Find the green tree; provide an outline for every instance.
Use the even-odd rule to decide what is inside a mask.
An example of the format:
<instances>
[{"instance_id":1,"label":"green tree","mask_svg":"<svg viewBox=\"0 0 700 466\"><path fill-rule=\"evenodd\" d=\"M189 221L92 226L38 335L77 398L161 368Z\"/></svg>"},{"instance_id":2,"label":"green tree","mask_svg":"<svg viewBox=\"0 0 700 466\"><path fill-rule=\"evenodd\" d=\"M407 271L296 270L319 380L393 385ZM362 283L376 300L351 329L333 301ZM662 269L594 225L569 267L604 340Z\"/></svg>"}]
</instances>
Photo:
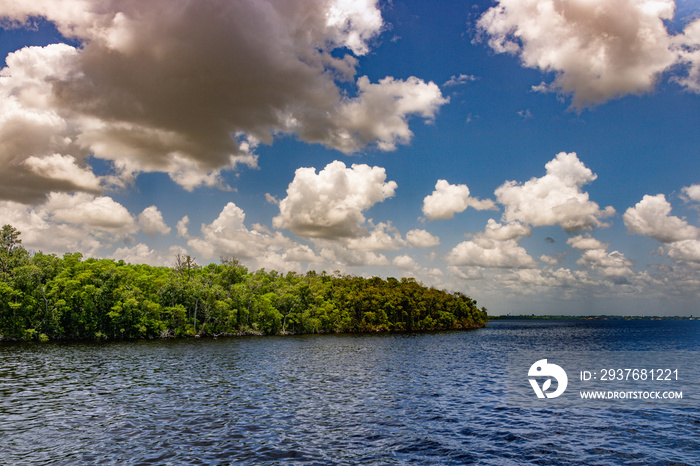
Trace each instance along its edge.
<instances>
[{"instance_id":1,"label":"green tree","mask_svg":"<svg viewBox=\"0 0 700 466\"><path fill-rule=\"evenodd\" d=\"M9 224L5 224L0 231L0 279L7 280L12 277L14 269L22 265L26 262L28 256L27 252L21 244L20 232Z\"/></svg>"}]
</instances>

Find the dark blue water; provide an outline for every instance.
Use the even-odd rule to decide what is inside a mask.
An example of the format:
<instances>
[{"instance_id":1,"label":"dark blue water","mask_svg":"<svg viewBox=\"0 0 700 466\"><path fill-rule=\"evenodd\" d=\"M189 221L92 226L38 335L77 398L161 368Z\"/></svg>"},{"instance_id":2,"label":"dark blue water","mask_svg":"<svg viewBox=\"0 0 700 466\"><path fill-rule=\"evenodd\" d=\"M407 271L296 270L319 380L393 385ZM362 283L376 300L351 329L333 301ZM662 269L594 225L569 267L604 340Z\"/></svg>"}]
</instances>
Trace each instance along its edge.
<instances>
[{"instance_id":1,"label":"dark blue water","mask_svg":"<svg viewBox=\"0 0 700 466\"><path fill-rule=\"evenodd\" d=\"M412 335L349 335L258 337L94 344L30 344L0 345L0 464L281 464L296 463L319 464L458 464L477 462L484 464L700 464L700 406L697 367L685 367L697 358L700 347L700 321L500 321L478 331ZM685 380L683 402L545 404L524 407L514 403L505 378L514 357L532 352L574 355L608 354L613 363L617 354L638 354L641 363L649 353L675 359Z\"/></svg>"}]
</instances>

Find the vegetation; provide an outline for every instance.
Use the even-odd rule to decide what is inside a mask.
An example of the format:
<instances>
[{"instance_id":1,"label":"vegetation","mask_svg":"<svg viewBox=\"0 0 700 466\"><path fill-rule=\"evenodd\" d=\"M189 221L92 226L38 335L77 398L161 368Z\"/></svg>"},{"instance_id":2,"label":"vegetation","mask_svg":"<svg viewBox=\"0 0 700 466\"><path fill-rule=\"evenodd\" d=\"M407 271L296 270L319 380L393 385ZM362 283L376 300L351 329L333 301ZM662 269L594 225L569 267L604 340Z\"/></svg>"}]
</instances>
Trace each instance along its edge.
<instances>
[{"instance_id":1,"label":"vegetation","mask_svg":"<svg viewBox=\"0 0 700 466\"><path fill-rule=\"evenodd\" d=\"M478 309L475 301L460 293L450 293L426 287L409 278L395 279L365 278L309 272L304 275L261 270L250 272L235 259L222 259L221 263L201 267L189 256L178 256L175 267L156 267L106 259L84 259L80 253L67 253L62 258L41 253L29 254L21 245L20 232L6 224L0 234L0 340L125 339L206 335L403 331L462 329L484 327L487 316L485 308Z\"/></svg>"}]
</instances>

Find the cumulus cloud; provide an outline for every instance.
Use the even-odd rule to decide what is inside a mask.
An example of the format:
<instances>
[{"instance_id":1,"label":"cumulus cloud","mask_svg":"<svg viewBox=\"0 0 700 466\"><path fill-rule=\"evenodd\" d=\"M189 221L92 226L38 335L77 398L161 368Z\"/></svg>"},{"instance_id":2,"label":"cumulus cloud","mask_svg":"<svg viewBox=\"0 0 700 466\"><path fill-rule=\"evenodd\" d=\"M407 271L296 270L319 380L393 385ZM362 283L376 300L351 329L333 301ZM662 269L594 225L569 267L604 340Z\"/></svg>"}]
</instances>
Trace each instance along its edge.
<instances>
[{"instance_id":1,"label":"cumulus cloud","mask_svg":"<svg viewBox=\"0 0 700 466\"><path fill-rule=\"evenodd\" d=\"M389 266L390 262L385 255L372 251L352 250L347 248L344 244L334 241L322 240L314 240L317 251L318 250L321 257L330 268L343 271L348 267L379 266Z\"/></svg>"},{"instance_id":2,"label":"cumulus cloud","mask_svg":"<svg viewBox=\"0 0 700 466\"><path fill-rule=\"evenodd\" d=\"M504 225L499 223L492 219L489 219L484 231L480 236L487 239L499 241L518 240L524 237L531 235L532 231L530 227L517 222L512 222Z\"/></svg>"},{"instance_id":3,"label":"cumulus cloud","mask_svg":"<svg viewBox=\"0 0 700 466\"><path fill-rule=\"evenodd\" d=\"M577 262L579 265L600 271L606 277L614 279L619 279L630 276L634 274L630 267L634 265L632 261L626 259L624 255L618 251L613 251L609 253L603 249L589 249L584 251L581 257Z\"/></svg>"},{"instance_id":4,"label":"cumulus cloud","mask_svg":"<svg viewBox=\"0 0 700 466\"><path fill-rule=\"evenodd\" d=\"M221 171L243 165L256 166L254 149L259 142L270 143L276 134L291 133L308 142L316 142L349 153L375 143L382 150L391 150L411 139L408 119L413 115L430 120L445 102L437 85L413 77L403 80L387 77L374 84L364 77L357 79L355 96L339 91L339 81L354 81L358 57L366 53L384 24L375 0L275 1L195 1L105 2L98 0L3 2L1 15L5 25L20 27L31 24L32 17L41 17L55 24L61 34L81 44L77 48L64 44L25 48L7 56L7 66L0 74L0 161L6 169L0 177L0 197L35 203L50 190L99 192L107 181L93 175L86 161L90 155L110 162L122 182L128 182L140 172L161 171L188 190L202 185L224 187Z\"/></svg>"},{"instance_id":5,"label":"cumulus cloud","mask_svg":"<svg viewBox=\"0 0 700 466\"><path fill-rule=\"evenodd\" d=\"M177 236L183 238L189 238L188 225L189 227L189 217L185 214L178 222L176 226Z\"/></svg>"},{"instance_id":6,"label":"cumulus cloud","mask_svg":"<svg viewBox=\"0 0 700 466\"><path fill-rule=\"evenodd\" d=\"M679 263L688 265L696 269L700 269L700 240L683 240L675 242L666 245L663 249L670 258Z\"/></svg>"},{"instance_id":7,"label":"cumulus cloud","mask_svg":"<svg viewBox=\"0 0 700 466\"><path fill-rule=\"evenodd\" d=\"M434 191L424 199L422 211L428 220L447 219L453 218L455 213L461 213L469 207L479 210L484 210L495 209L495 203L490 199L482 200L470 196L470 191L467 185L462 184L452 185L445 180L439 179L436 184Z\"/></svg>"},{"instance_id":8,"label":"cumulus cloud","mask_svg":"<svg viewBox=\"0 0 700 466\"><path fill-rule=\"evenodd\" d=\"M451 265L447 267L447 273L451 276L458 278L464 281L481 280L485 278L483 273L483 269L476 267L466 268L466 269Z\"/></svg>"},{"instance_id":9,"label":"cumulus cloud","mask_svg":"<svg viewBox=\"0 0 700 466\"><path fill-rule=\"evenodd\" d=\"M99 197L85 193L70 194L53 192L45 202L37 206L30 206L12 201L0 201L0 217L3 223L11 224L22 233L23 245L30 250L61 254L68 252L80 252L90 257L97 257L114 243L129 242L131 237L138 229L135 219L121 204L106 196Z\"/></svg>"},{"instance_id":10,"label":"cumulus cloud","mask_svg":"<svg viewBox=\"0 0 700 466\"><path fill-rule=\"evenodd\" d=\"M302 262L311 263L318 263L323 259L306 245L300 244L284 236L279 232L271 233L262 227L248 229L245 224L245 212L233 202L229 202L213 222L201 224L200 235L188 235L188 246L206 261L222 257L235 257L255 269L264 268L285 272L289 271L302 272ZM184 227L186 223L183 218L180 222Z\"/></svg>"},{"instance_id":11,"label":"cumulus cloud","mask_svg":"<svg viewBox=\"0 0 700 466\"><path fill-rule=\"evenodd\" d=\"M162 213L158 209L156 206L149 206L140 213L138 217L138 222L141 229L149 235L154 236L157 234L166 235L171 231L171 228L166 225L163 219Z\"/></svg>"},{"instance_id":12,"label":"cumulus cloud","mask_svg":"<svg viewBox=\"0 0 700 466\"><path fill-rule=\"evenodd\" d=\"M677 61L677 55L672 49L673 42L663 22L673 18L675 5L673 0L625 0L612 2L607 0L498 0L498 4L485 12L478 22L478 27L482 35L488 38L488 45L498 53L510 53L518 56L524 66L554 73L556 77L549 87L561 93L573 95L572 106L578 109L603 102L627 94L640 94L652 90L660 75ZM691 71L690 80L697 79L697 58L689 50L684 57L696 65ZM695 38L695 29L686 32ZM687 44L688 39L678 39Z\"/></svg>"},{"instance_id":13,"label":"cumulus cloud","mask_svg":"<svg viewBox=\"0 0 700 466\"><path fill-rule=\"evenodd\" d=\"M358 238L351 238L346 242L348 249L369 251L396 250L400 248L406 244L397 229L390 223L381 222L373 227L369 234Z\"/></svg>"},{"instance_id":14,"label":"cumulus cloud","mask_svg":"<svg viewBox=\"0 0 700 466\"><path fill-rule=\"evenodd\" d=\"M229 202L218 216L211 224L201 224L201 236L191 237L188 241L189 246L204 258L209 259L222 256L226 257L231 256L241 259L250 259L262 257L269 251L280 251L286 247L292 247L296 244L280 234L270 235L247 229L244 223L245 217L244 211L233 203Z\"/></svg>"},{"instance_id":15,"label":"cumulus cloud","mask_svg":"<svg viewBox=\"0 0 700 466\"><path fill-rule=\"evenodd\" d=\"M583 235L579 235L568 239L567 244L571 245L573 248L581 250L602 249L606 249L609 247L609 243L604 243L592 237L588 234Z\"/></svg>"},{"instance_id":16,"label":"cumulus cloud","mask_svg":"<svg viewBox=\"0 0 700 466\"><path fill-rule=\"evenodd\" d=\"M321 258L315 254L313 250L307 245L296 245L296 246L286 249L282 255L284 260L288 262L298 262L317 263L321 262Z\"/></svg>"},{"instance_id":17,"label":"cumulus cloud","mask_svg":"<svg viewBox=\"0 0 700 466\"><path fill-rule=\"evenodd\" d=\"M280 201L274 196L269 193L265 193L265 198L267 202L274 205L278 205Z\"/></svg>"},{"instance_id":18,"label":"cumulus cloud","mask_svg":"<svg viewBox=\"0 0 700 466\"><path fill-rule=\"evenodd\" d=\"M75 48L62 44L55 44L45 47L27 47L8 55L5 68L0 73L0 164L4 168L0 173L0 198L24 202L41 202L47 193L54 190L68 191L79 190L95 194L102 191L102 180L93 174L85 161L89 155L77 145L75 139L77 134L65 116L58 111L52 85L54 81L67 78L69 69L76 57Z\"/></svg>"},{"instance_id":19,"label":"cumulus cloud","mask_svg":"<svg viewBox=\"0 0 700 466\"><path fill-rule=\"evenodd\" d=\"M507 182L495 190L497 201L505 206L504 221L520 221L535 226L559 225L570 233L604 225L599 219L613 215L616 211L610 206L601 210L596 202L590 201L588 193L581 190L582 186L595 180L597 176L578 159L575 153L566 153L562 152L545 165L547 174L540 178L534 178L522 184L512 181Z\"/></svg>"},{"instance_id":20,"label":"cumulus cloud","mask_svg":"<svg viewBox=\"0 0 700 466\"><path fill-rule=\"evenodd\" d=\"M412 247L417 248L424 248L436 246L440 244L440 240L438 236L433 235L425 230L419 229L415 229L407 232L406 235L406 240L408 244Z\"/></svg>"},{"instance_id":21,"label":"cumulus cloud","mask_svg":"<svg viewBox=\"0 0 700 466\"><path fill-rule=\"evenodd\" d=\"M495 277L499 285L513 291L530 295L541 293L543 288L562 288L568 292L574 289L591 284L592 282L585 271L575 271L565 268L552 269L548 268L544 269L517 269L504 271Z\"/></svg>"},{"instance_id":22,"label":"cumulus cloud","mask_svg":"<svg viewBox=\"0 0 700 466\"><path fill-rule=\"evenodd\" d=\"M643 199L633 207L628 208L623 217L629 233L645 235L664 243L659 252L665 253L677 263L688 265L694 268L700 268L700 228L689 224L685 219L671 215L671 206L662 193L654 196L645 195ZM694 192L692 188L698 185L694 185L689 188L684 188L684 192L692 199Z\"/></svg>"},{"instance_id":23,"label":"cumulus cloud","mask_svg":"<svg viewBox=\"0 0 700 466\"><path fill-rule=\"evenodd\" d=\"M689 201L700 202L700 184L695 184L688 187L684 187L682 190L685 195Z\"/></svg>"},{"instance_id":24,"label":"cumulus cloud","mask_svg":"<svg viewBox=\"0 0 700 466\"><path fill-rule=\"evenodd\" d=\"M688 71L686 75L674 77L674 80L689 90L696 93L700 93L700 18L687 25L683 34L673 37L672 42L672 48L678 55L678 62L686 66Z\"/></svg>"},{"instance_id":25,"label":"cumulus cloud","mask_svg":"<svg viewBox=\"0 0 700 466\"><path fill-rule=\"evenodd\" d=\"M79 167L75 158L69 155L54 154L44 157L30 156L24 161L24 165L35 175L44 179L43 182L63 182L73 186L76 190L98 192L102 189L99 178L94 175L89 169Z\"/></svg>"},{"instance_id":26,"label":"cumulus cloud","mask_svg":"<svg viewBox=\"0 0 700 466\"><path fill-rule=\"evenodd\" d=\"M287 196L279 202L280 214L273 219L274 228L285 228L302 237L321 238L358 238L366 235L365 218L362 212L379 202L393 196L398 184L392 181L386 182L386 174L383 167L370 167L364 164L356 164L349 168L342 162L333 161L317 174L315 168L301 168L296 170L294 178L287 190Z\"/></svg>"},{"instance_id":27,"label":"cumulus cloud","mask_svg":"<svg viewBox=\"0 0 700 466\"><path fill-rule=\"evenodd\" d=\"M415 270L419 268L418 264L416 263L414 259L407 255L403 254L398 256L393 259L392 264L401 269L408 270Z\"/></svg>"},{"instance_id":28,"label":"cumulus cloud","mask_svg":"<svg viewBox=\"0 0 700 466\"><path fill-rule=\"evenodd\" d=\"M53 221L89 226L95 228L109 230L120 230L130 233L135 232L136 226L134 218L125 207L107 196L96 197L86 193L71 194L54 192L50 194L43 208L50 216Z\"/></svg>"},{"instance_id":29,"label":"cumulus cloud","mask_svg":"<svg viewBox=\"0 0 700 466\"><path fill-rule=\"evenodd\" d=\"M555 256L545 255L544 254L539 257L540 261L548 265L553 266L558 265L561 261L560 257Z\"/></svg>"},{"instance_id":30,"label":"cumulus cloud","mask_svg":"<svg viewBox=\"0 0 700 466\"><path fill-rule=\"evenodd\" d=\"M352 153L373 142L383 151L395 150L397 144L405 144L409 142L413 134L409 128L407 118L411 115L419 115L431 122L439 107L448 102L449 98L443 98L439 87L431 82L427 83L415 77L411 77L404 81L388 77L381 80L375 85L364 75L357 80L358 97L344 100L330 121L336 127L316 136L313 131L300 130L303 137L310 142L318 142L347 153Z\"/></svg>"},{"instance_id":31,"label":"cumulus cloud","mask_svg":"<svg viewBox=\"0 0 700 466\"><path fill-rule=\"evenodd\" d=\"M577 249L583 251L581 256L577 262L580 266L593 270L597 270L605 277L611 279L615 282L619 283L623 283L628 279L626 278L635 275L631 268L635 264L626 258L621 252L617 251L607 252L609 244L600 241L588 234L573 237L568 239L566 243Z\"/></svg>"},{"instance_id":32,"label":"cumulus cloud","mask_svg":"<svg viewBox=\"0 0 700 466\"><path fill-rule=\"evenodd\" d=\"M188 253L185 249L178 246L172 246L167 252L163 252L149 248L146 244L140 243L131 247L126 246L116 249L114 253L109 256L117 260L123 260L128 263L139 264L147 264L153 266L172 266L175 261L177 254L182 256Z\"/></svg>"},{"instance_id":33,"label":"cumulus cloud","mask_svg":"<svg viewBox=\"0 0 700 466\"><path fill-rule=\"evenodd\" d=\"M325 13L327 33L333 43L340 44L350 49L357 55L365 55L369 50L368 43L378 32L383 24L380 11L376 7L376 0L367 0L353 1L339 0L341 1L330 2Z\"/></svg>"},{"instance_id":34,"label":"cumulus cloud","mask_svg":"<svg viewBox=\"0 0 700 466\"><path fill-rule=\"evenodd\" d=\"M684 220L670 214L671 206L662 193L654 196L645 195L642 200L633 207L628 208L622 217L629 233L646 235L664 243L700 238L700 228L690 225Z\"/></svg>"},{"instance_id":35,"label":"cumulus cloud","mask_svg":"<svg viewBox=\"0 0 700 466\"><path fill-rule=\"evenodd\" d=\"M534 260L519 243L522 237L531 235L531 228L516 222L507 224L502 224L490 219L483 233L476 234L472 240L463 242L454 247L447 257L448 264L456 266L475 266L489 268L533 268L537 266Z\"/></svg>"},{"instance_id":36,"label":"cumulus cloud","mask_svg":"<svg viewBox=\"0 0 700 466\"><path fill-rule=\"evenodd\" d=\"M518 245L516 241L512 240L500 242L494 241L473 240L460 243L448 254L447 259L450 264L461 266L476 266L490 268L529 268L537 266L532 257L528 255L525 249Z\"/></svg>"}]
</instances>

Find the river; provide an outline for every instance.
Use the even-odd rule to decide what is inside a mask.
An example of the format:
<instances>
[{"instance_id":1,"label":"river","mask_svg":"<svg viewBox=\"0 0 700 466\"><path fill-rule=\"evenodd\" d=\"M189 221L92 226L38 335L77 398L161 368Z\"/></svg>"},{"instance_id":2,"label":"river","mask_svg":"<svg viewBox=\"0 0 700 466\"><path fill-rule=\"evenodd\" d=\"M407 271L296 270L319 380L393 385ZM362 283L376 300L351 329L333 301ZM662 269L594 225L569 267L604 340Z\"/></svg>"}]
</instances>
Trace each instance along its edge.
<instances>
[{"instance_id":1,"label":"river","mask_svg":"<svg viewBox=\"0 0 700 466\"><path fill-rule=\"evenodd\" d=\"M29 343L0 345L0 464L405 464L526 464L700 464L700 376L698 365L700 350L700 321L507 320L490 322L488 328L471 331L418 334L328 335L171 340L100 343ZM569 382L564 397L539 400L527 380L529 365L542 356L566 369ZM618 380L614 385L582 380L582 368L599 375L606 363L611 370L623 365L641 370L676 370L676 380ZM582 400L578 392L583 388L684 391L682 400Z\"/></svg>"}]
</instances>

